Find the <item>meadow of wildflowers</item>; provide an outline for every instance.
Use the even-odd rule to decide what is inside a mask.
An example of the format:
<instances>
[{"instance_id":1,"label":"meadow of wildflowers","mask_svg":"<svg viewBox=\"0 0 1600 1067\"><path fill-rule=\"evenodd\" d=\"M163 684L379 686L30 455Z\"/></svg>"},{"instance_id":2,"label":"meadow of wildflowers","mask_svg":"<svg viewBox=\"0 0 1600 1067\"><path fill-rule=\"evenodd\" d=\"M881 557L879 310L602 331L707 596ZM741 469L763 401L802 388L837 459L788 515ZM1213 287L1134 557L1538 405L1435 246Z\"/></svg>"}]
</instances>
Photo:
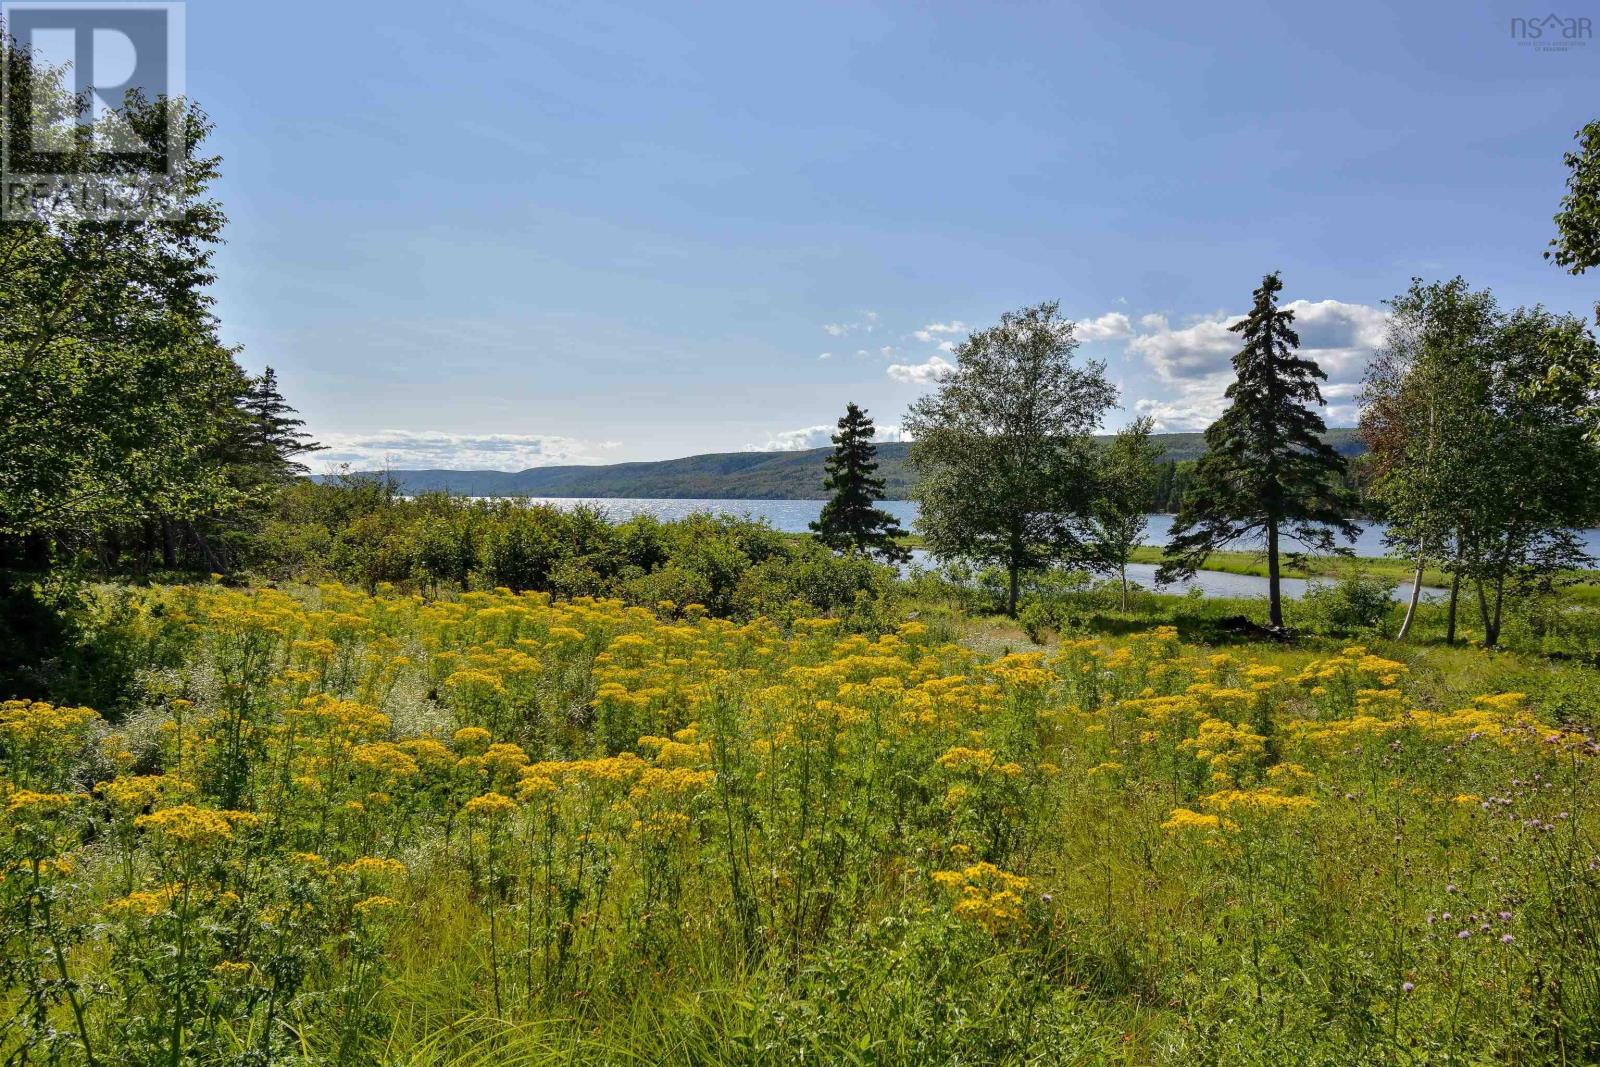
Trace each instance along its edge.
<instances>
[{"instance_id":1,"label":"meadow of wildflowers","mask_svg":"<svg viewBox=\"0 0 1600 1067\"><path fill-rule=\"evenodd\" d=\"M0 713L0 1061L10 1064L348 1063L1140 1063L1591 1062L1600 1056L1600 869L1594 739L1520 692L1455 693L1366 648L1224 650L1185 646L1169 628L994 658L946 641L915 620L889 632L847 633L836 619L729 623L697 607L477 591L441 601L330 585L298 592L173 586L144 592L124 641L142 669L140 707L114 724L90 709L8 701Z\"/></svg>"}]
</instances>

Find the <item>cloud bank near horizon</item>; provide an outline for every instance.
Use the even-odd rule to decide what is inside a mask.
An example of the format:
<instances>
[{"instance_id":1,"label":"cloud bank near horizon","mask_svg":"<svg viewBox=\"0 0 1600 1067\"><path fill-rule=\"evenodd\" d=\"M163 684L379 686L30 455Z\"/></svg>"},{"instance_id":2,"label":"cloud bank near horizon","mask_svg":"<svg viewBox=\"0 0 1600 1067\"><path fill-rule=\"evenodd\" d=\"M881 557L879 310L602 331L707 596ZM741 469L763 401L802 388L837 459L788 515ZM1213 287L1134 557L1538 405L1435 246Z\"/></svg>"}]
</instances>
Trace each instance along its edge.
<instances>
[{"instance_id":1,"label":"cloud bank near horizon","mask_svg":"<svg viewBox=\"0 0 1600 1067\"><path fill-rule=\"evenodd\" d=\"M439 431L384 430L367 433L335 433L319 435L325 449L304 460L316 473L346 465L355 470L400 469L478 469L516 471L544 465L606 463L605 453L620 446L619 442L589 442L559 435L494 433L474 434Z\"/></svg>"}]
</instances>

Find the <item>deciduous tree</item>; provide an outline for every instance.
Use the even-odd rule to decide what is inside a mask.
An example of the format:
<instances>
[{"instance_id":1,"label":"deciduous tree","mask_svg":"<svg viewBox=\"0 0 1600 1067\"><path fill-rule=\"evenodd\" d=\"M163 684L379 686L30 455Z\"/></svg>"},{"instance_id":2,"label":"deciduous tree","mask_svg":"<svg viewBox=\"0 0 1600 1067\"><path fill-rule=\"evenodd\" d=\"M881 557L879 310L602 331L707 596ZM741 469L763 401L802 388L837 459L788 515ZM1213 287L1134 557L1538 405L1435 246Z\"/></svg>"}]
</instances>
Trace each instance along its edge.
<instances>
[{"instance_id":1,"label":"deciduous tree","mask_svg":"<svg viewBox=\"0 0 1600 1067\"><path fill-rule=\"evenodd\" d=\"M1536 308L1515 310L1499 325L1493 343L1484 350L1487 360L1469 375L1478 417L1463 432L1467 451L1458 488L1464 517L1458 536L1456 569L1475 585L1486 646L1498 644L1507 594L1548 588L1572 568L1592 563L1574 532L1596 519L1596 502L1600 497L1600 446L1585 435L1586 423L1569 396L1528 387L1547 378L1552 367L1568 361L1600 362L1600 351L1581 320Z\"/></svg>"},{"instance_id":2,"label":"deciduous tree","mask_svg":"<svg viewBox=\"0 0 1600 1067\"><path fill-rule=\"evenodd\" d=\"M1147 417L1138 419L1117 433L1096 457L1095 494L1089 524L1093 562L1096 569L1115 574L1120 584L1122 610L1128 610L1127 566L1134 549L1141 543L1158 476L1158 463L1165 451L1161 445L1152 441L1153 420Z\"/></svg>"},{"instance_id":3,"label":"deciduous tree","mask_svg":"<svg viewBox=\"0 0 1600 1067\"><path fill-rule=\"evenodd\" d=\"M226 502L232 489L217 456L232 426L233 402L246 383L229 350L217 342L207 286L212 279L211 260L225 219L207 190L217 174L217 160L198 151L211 126L201 111L181 100L146 100L132 93L116 115L153 152L164 152L171 122L181 131L182 151L170 180L154 191L148 219L97 218L66 203L31 217L9 212L0 223L0 536L39 541L167 515L192 515ZM0 39L12 105L0 135L7 139L11 168L26 172L30 140L24 118L35 107L69 113L89 105L65 95L56 76L37 68L29 54ZM94 152L88 130L77 139L73 164L86 174L112 178L122 157Z\"/></svg>"},{"instance_id":4,"label":"deciduous tree","mask_svg":"<svg viewBox=\"0 0 1600 1067\"><path fill-rule=\"evenodd\" d=\"M1600 120L1589 123L1577 132L1578 150L1564 154L1564 161L1569 169L1566 191L1555 219L1557 234L1544 255L1572 274L1581 274L1600 264ZM1545 388L1563 395L1563 403L1577 406L1582 417L1587 421L1591 438L1600 438L1600 364L1582 361L1582 354L1568 350L1564 361L1551 365L1544 381ZM1596 324L1600 326L1600 301L1596 301L1594 311Z\"/></svg>"},{"instance_id":5,"label":"deciduous tree","mask_svg":"<svg viewBox=\"0 0 1600 1067\"><path fill-rule=\"evenodd\" d=\"M1090 436L1116 398L1116 389L1105 379L1103 363L1073 364L1077 344L1073 323L1059 316L1057 303L1049 302L1004 314L997 325L973 333L955 349L957 365L937 390L913 403L904 422L913 439L909 458L919 477L914 494L922 509L917 525L936 558L969 560L1004 568L1008 576L1007 612L1016 614L1021 573L1087 554L1083 522L1093 501L1093 451Z\"/></svg>"},{"instance_id":6,"label":"deciduous tree","mask_svg":"<svg viewBox=\"0 0 1600 1067\"><path fill-rule=\"evenodd\" d=\"M1416 560L1412 593L1398 637L1406 637L1415 617L1424 569L1430 557L1442 559L1451 567L1466 519L1462 490L1473 472L1469 446L1481 425L1481 390L1476 387L1478 368L1486 363L1499 328L1500 313L1489 291L1472 291L1461 277L1445 282L1426 283L1414 278L1408 291L1389 301L1391 312L1385 344L1368 367L1361 396L1360 433L1369 450L1372 477L1370 492L1388 523L1387 542ZM1451 619L1460 586L1452 586Z\"/></svg>"}]
</instances>

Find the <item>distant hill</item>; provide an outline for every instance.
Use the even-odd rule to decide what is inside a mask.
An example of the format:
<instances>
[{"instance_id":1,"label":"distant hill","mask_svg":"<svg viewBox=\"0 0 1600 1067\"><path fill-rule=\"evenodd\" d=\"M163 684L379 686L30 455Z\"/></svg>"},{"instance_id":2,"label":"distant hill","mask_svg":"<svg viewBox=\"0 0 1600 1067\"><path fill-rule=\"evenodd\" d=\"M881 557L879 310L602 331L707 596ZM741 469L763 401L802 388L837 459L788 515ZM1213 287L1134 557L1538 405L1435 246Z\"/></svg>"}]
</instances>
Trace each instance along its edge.
<instances>
[{"instance_id":1,"label":"distant hill","mask_svg":"<svg viewBox=\"0 0 1600 1067\"><path fill-rule=\"evenodd\" d=\"M823 462L831 447L792 452L744 452L700 455L664 461L539 467L518 472L425 469L389 471L404 494L441 491L468 496L590 497L605 498L822 499ZM906 461L910 445L903 443L884 443L877 446L881 473L891 500L908 497L913 477ZM1155 434L1169 460L1182 461L1196 459L1204 449L1202 433ZM1332 429L1327 438L1342 455L1353 456L1365 450L1352 429Z\"/></svg>"}]
</instances>

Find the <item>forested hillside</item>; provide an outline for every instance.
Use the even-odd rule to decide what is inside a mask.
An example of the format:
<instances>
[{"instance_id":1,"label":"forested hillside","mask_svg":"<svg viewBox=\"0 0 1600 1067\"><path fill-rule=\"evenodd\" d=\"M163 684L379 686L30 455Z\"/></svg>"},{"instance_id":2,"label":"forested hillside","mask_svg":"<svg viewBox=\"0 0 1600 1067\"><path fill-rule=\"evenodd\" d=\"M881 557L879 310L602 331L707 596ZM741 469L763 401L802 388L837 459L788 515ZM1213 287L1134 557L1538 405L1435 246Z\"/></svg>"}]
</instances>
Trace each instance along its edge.
<instances>
[{"instance_id":1,"label":"forested hillside","mask_svg":"<svg viewBox=\"0 0 1600 1067\"><path fill-rule=\"evenodd\" d=\"M831 447L794 452L745 452L701 455L672 460L592 466L552 466L519 471L395 470L390 472L402 493L443 491L472 496L629 497L748 499L823 499L823 463ZM908 443L882 443L876 452L889 499L908 497L914 479L907 463ZM1178 463L1195 460L1204 449L1203 433L1156 434L1154 440L1164 448L1164 461ZM1354 430L1341 428L1328 431L1328 439L1340 453L1351 457L1365 451Z\"/></svg>"}]
</instances>

